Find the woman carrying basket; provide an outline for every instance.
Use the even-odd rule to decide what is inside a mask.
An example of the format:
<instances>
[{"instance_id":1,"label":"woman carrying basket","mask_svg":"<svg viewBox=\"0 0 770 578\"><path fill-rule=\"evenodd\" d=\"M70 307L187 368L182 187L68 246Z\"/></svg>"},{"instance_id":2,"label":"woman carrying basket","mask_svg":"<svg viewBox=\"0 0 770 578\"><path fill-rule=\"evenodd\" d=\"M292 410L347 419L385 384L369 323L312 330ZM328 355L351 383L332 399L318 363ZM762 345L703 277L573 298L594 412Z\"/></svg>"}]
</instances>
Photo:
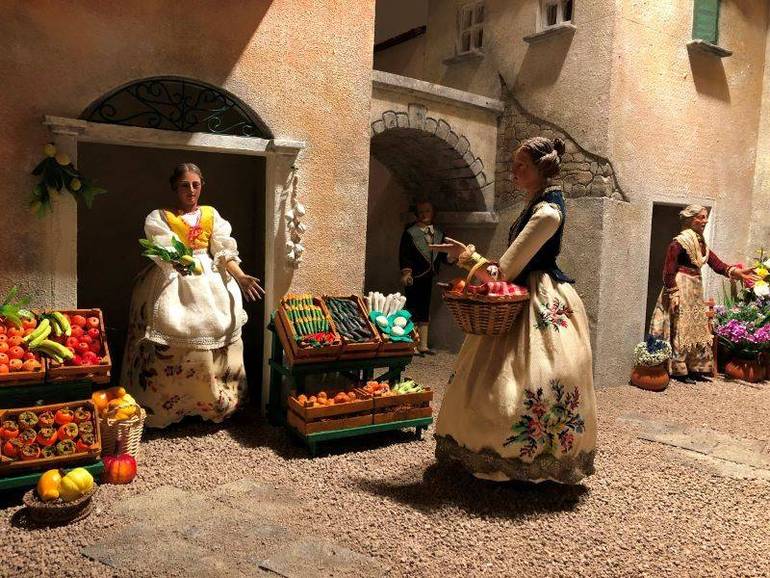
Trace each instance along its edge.
<instances>
[{"instance_id":1,"label":"woman carrying basket","mask_svg":"<svg viewBox=\"0 0 770 578\"><path fill-rule=\"evenodd\" d=\"M454 375L447 389L436 424L437 460L458 459L475 477L499 481L514 479L538 482L546 480L572 484L593 473L596 436L596 417L589 326L583 303L572 286L573 281L556 266L566 215L562 190L550 182L558 175L564 141L538 137L526 140L514 154L513 171L517 187L526 191L529 204L510 229L509 246L496 267L490 264L477 268L476 277L485 282L500 279L528 287L531 297L507 334L498 336L468 335L458 356ZM469 270L484 260L472 247L447 238L448 243L430 247L458 259L459 265Z\"/></svg>"}]
</instances>

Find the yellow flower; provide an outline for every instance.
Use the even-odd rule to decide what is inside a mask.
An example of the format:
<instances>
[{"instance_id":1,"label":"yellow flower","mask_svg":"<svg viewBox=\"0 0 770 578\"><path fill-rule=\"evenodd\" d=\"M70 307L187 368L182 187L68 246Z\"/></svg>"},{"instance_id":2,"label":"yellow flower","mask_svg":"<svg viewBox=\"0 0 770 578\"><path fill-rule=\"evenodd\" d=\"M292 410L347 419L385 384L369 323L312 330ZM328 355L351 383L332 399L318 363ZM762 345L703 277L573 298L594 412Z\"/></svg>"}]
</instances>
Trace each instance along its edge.
<instances>
[{"instance_id":1,"label":"yellow flower","mask_svg":"<svg viewBox=\"0 0 770 578\"><path fill-rule=\"evenodd\" d=\"M763 280L770 275L770 271L763 266L762 266L755 268L755 274L761 278Z\"/></svg>"},{"instance_id":2,"label":"yellow flower","mask_svg":"<svg viewBox=\"0 0 770 578\"><path fill-rule=\"evenodd\" d=\"M73 178L70 183L69 189L72 191L77 191L81 188L82 184L80 180L76 178Z\"/></svg>"}]
</instances>

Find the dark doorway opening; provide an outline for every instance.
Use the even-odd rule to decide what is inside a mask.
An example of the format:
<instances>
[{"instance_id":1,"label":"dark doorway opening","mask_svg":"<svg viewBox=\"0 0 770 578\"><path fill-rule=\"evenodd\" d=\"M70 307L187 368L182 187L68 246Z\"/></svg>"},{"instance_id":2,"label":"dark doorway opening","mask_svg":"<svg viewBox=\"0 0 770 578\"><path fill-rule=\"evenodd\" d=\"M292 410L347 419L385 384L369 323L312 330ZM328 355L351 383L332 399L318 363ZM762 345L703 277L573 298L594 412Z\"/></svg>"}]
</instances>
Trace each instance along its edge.
<instances>
[{"instance_id":1,"label":"dark doorway opening","mask_svg":"<svg viewBox=\"0 0 770 578\"><path fill-rule=\"evenodd\" d=\"M137 240L145 236L143 226L146 215L156 208L172 205L175 199L167 181L175 164L191 161L201 167L206 181L200 203L213 206L233 225L233 236L237 241L244 271L264 280L265 200L265 160L260 157L115 145L80 143L78 147L78 167L110 192L97 198L92 209L78 207L78 306L97 307L103 310L113 362L112 382L118 384L126 338L129 307L135 277L147 264ZM264 306L262 301L255 304L244 303L249 320L243 331L244 351L251 403L257 405L260 401L264 331L262 325Z\"/></svg>"}]
</instances>

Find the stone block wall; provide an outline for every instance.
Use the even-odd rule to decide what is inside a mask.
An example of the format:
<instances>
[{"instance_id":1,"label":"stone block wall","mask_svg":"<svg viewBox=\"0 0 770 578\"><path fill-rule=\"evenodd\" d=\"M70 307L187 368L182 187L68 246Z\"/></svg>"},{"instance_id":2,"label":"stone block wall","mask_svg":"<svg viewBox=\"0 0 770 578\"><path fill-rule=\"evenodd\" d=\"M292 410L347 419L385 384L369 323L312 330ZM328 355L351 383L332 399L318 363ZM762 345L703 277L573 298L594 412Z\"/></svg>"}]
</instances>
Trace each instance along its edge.
<instances>
[{"instance_id":1,"label":"stone block wall","mask_svg":"<svg viewBox=\"0 0 770 578\"><path fill-rule=\"evenodd\" d=\"M498 211L510 206L515 202L516 192L513 178L512 155L522 142L531 137L542 136L549 138L560 138L566 142L566 151L562 158L561 175L564 192L567 198L604 197L620 201L628 200L619 183L612 164L608 159L585 150L566 131L552 123L528 113L512 95L508 94L505 98L505 110L499 120L495 182L495 207Z\"/></svg>"}]
</instances>

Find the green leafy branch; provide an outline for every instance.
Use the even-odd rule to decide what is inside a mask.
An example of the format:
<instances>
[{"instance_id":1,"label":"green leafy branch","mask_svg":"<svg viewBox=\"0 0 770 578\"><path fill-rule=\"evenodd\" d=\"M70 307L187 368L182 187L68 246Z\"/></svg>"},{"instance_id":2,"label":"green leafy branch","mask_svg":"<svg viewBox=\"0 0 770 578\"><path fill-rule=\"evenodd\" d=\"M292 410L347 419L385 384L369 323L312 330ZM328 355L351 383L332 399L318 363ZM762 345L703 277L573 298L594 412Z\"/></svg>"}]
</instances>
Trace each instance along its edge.
<instances>
[{"instance_id":1,"label":"green leafy branch","mask_svg":"<svg viewBox=\"0 0 770 578\"><path fill-rule=\"evenodd\" d=\"M145 249L141 255L148 257L157 257L166 262L172 263L183 270L187 274L200 274L203 272L202 267L199 261L193 257L192 249L184 244L176 236L172 236L172 248L163 247L148 239L139 239L140 245Z\"/></svg>"},{"instance_id":2,"label":"green leafy branch","mask_svg":"<svg viewBox=\"0 0 770 578\"><path fill-rule=\"evenodd\" d=\"M18 328L22 328L22 319L31 319L35 317L33 313L26 308L30 301L29 297L24 297L17 299L18 291L18 286L14 286L8 293L0 306L0 317L4 318Z\"/></svg>"},{"instance_id":3,"label":"green leafy branch","mask_svg":"<svg viewBox=\"0 0 770 578\"><path fill-rule=\"evenodd\" d=\"M78 203L83 202L90 209L96 196L108 192L104 189L97 186L89 179L84 176L75 168L67 154L62 152L57 152L55 146L49 143L44 147L45 157L35 168L31 173L35 176L39 176L40 180L34 187L30 204L32 210L41 218L52 211L52 195L56 193L62 194L65 189L71 193Z\"/></svg>"}]
</instances>

